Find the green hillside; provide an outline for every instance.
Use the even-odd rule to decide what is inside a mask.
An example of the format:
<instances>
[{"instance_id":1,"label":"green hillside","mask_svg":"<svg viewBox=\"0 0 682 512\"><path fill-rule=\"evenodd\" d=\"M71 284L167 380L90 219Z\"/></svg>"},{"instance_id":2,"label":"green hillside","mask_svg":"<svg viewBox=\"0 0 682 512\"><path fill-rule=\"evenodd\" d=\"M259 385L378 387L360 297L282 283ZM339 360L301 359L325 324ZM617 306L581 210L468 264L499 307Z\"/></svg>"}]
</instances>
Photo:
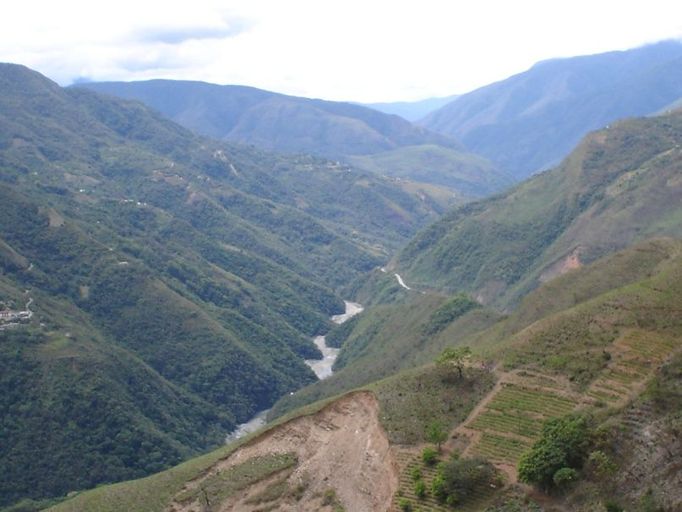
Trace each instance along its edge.
<instances>
[{"instance_id":1,"label":"green hillside","mask_svg":"<svg viewBox=\"0 0 682 512\"><path fill-rule=\"evenodd\" d=\"M334 290L379 264L438 211L438 206L383 179L313 157L283 157L250 148L203 139L158 116L140 104L107 98L82 89L64 89L25 67L2 64L0 74L0 308L33 315L24 322L0 329L1 389L0 506L24 498L37 499L154 472L220 443L235 424L270 406L276 399L316 379L302 359L320 356L310 337L330 328L329 316L341 311L344 303Z\"/></svg>"},{"instance_id":2,"label":"green hillside","mask_svg":"<svg viewBox=\"0 0 682 512\"><path fill-rule=\"evenodd\" d=\"M80 87L128 99L139 100L181 124L199 133L215 138L247 143L276 151L308 153L333 157L352 154L369 154L414 144L436 144L454 148L462 148L456 141L413 125L400 117L386 114L360 105L289 96L250 87L212 84L200 82L165 80L152 80L139 82L108 82L79 84Z\"/></svg>"},{"instance_id":3,"label":"green hillside","mask_svg":"<svg viewBox=\"0 0 682 512\"><path fill-rule=\"evenodd\" d=\"M189 129L214 138L252 144L258 147L288 153L306 153L343 161L376 173L445 187L456 195L455 199L484 196L499 190L512 181L484 159L469 153L455 140L414 125L402 118L360 105L288 96L249 87L168 80L86 83L78 86L123 98L141 101Z\"/></svg>"},{"instance_id":4,"label":"green hillside","mask_svg":"<svg viewBox=\"0 0 682 512\"><path fill-rule=\"evenodd\" d=\"M627 117L651 115L669 107L682 96L682 44L675 39L633 49L539 62L526 71L460 96L456 100L429 114L419 123L427 128L457 138L470 150L485 157L517 179L522 179L559 163L588 132Z\"/></svg>"},{"instance_id":5,"label":"green hillside","mask_svg":"<svg viewBox=\"0 0 682 512\"><path fill-rule=\"evenodd\" d=\"M421 145L419 146L408 146L375 154L349 157L349 162L361 169L398 178L437 185L455 191L469 198L482 197L511 185L512 179L495 169L489 162L475 155L436 145Z\"/></svg>"},{"instance_id":6,"label":"green hillside","mask_svg":"<svg viewBox=\"0 0 682 512\"><path fill-rule=\"evenodd\" d=\"M431 363L365 386L379 400L383 428L394 447L400 474L395 504L407 501L415 507L428 503L434 510L452 510L433 495L432 485L440 470L422 461L420 449L426 445L428 428L435 420L449 432L440 460L448 461L448 453L458 453L462 461L475 456L490 460L501 474L493 487L480 488L462 506L464 510L524 510L513 507L524 501L532 508L537 498L545 506L584 511L602 510L607 501L632 510L675 510L682 498L675 489L675 470L681 447L674 439L679 425L679 352L682 348L682 324L677 313L682 303L682 247L679 241L661 239L643 243L549 282L527 297L516 312L456 339L464 319L483 309L474 306L464 313L463 297L449 303L438 298L422 298L431 306L421 311L413 307L415 317L430 310L429 321L413 331L413 345L424 328L448 331L450 340L472 346L475 359L462 378L448 376ZM542 435L543 423L564 418L570 412L585 417L584 466L580 467L573 486L546 495L537 490L524 498L527 488L513 485L518 461ZM162 510L192 475L212 474L209 468L227 455L224 450L151 478L87 492L59 506L54 510L120 510L149 503L148 510ZM380 331L391 332L395 342L373 354L365 353L355 362L372 357L376 360L407 342L400 340L401 327L374 321ZM415 479L428 482L424 499L415 494ZM295 414L313 414L325 406L324 401ZM437 335L427 338L414 353L431 346ZM368 332L360 319L352 333ZM493 361L487 369L478 368L480 360ZM407 309L393 316L394 321L405 316ZM287 495L279 494L270 500L287 500ZM379 333L372 343L382 343Z\"/></svg>"},{"instance_id":7,"label":"green hillside","mask_svg":"<svg viewBox=\"0 0 682 512\"><path fill-rule=\"evenodd\" d=\"M438 288L452 292L463 290L473 294L480 301L500 307L510 307L529 291L555 276L636 242L654 236L681 236L682 161L679 146L682 141L682 113L677 112L661 117L623 121L589 135L559 167L537 176L499 196L455 209L417 235L396 258L398 270L405 279L417 286Z\"/></svg>"}]
</instances>

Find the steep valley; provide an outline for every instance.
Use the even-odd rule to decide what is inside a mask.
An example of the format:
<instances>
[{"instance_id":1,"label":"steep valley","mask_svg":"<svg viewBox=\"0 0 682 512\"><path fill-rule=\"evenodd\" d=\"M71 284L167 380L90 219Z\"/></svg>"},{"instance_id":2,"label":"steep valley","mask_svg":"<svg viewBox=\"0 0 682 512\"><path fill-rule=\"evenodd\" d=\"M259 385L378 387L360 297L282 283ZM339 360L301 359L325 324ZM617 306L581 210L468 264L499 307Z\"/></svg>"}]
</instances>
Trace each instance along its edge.
<instances>
[{"instance_id":1,"label":"steep valley","mask_svg":"<svg viewBox=\"0 0 682 512\"><path fill-rule=\"evenodd\" d=\"M682 111L616 122L588 135L560 165L494 196L445 209L448 201L371 168L384 158L403 177L412 161L440 157L456 161L458 145L395 120L383 128L394 136L380 152L354 154L356 167L306 154L286 155L197 135L139 104L76 87L63 88L23 66L0 65L0 400L0 508L7 512L119 512L220 512L233 511L418 512L645 512L682 510L682 151ZM277 96L261 99L265 91L237 89L244 103L221 96L229 107L293 109L305 118L323 113L371 115L342 105ZM502 186L486 162L472 157L485 176L465 168L457 185L468 200ZM267 408L267 425L224 443L225 434ZM272 137L267 121L253 131Z\"/></svg>"},{"instance_id":2,"label":"steep valley","mask_svg":"<svg viewBox=\"0 0 682 512\"><path fill-rule=\"evenodd\" d=\"M3 367L0 463L0 506L25 498L38 500L113 481L144 476L220 444L225 433L284 395L316 379L303 359L321 357L311 338L329 329L329 317L344 311L338 288L381 263L418 228L437 215L439 207L387 180L310 156L287 157L198 137L138 104L103 97L89 91L65 89L21 65L0 65L0 289L3 311L17 311L31 300L29 323L0 331L0 355Z\"/></svg>"}]
</instances>

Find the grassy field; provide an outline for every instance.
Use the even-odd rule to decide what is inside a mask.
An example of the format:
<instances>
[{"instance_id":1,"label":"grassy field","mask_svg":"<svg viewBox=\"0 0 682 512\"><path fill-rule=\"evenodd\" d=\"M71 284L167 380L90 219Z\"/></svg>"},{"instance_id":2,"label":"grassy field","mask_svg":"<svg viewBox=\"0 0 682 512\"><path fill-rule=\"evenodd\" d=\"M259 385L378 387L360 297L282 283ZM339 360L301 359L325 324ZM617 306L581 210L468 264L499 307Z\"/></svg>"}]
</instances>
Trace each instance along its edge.
<instances>
[{"instance_id":1,"label":"grassy field","mask_svg":"<svg viewBox=\"0 0 682 512\"><path fill-rule=\"evenodd\" d=\"M413 445L425 442L425 433L429 425L435 422L441 425L448 431L465 419L479 400L491 389L494 383L494 376L488 372L471 369L466 372L463 379L450 377L444 378L439 369L431 365L408 371L373 384L366 388L375 393L380 405L380 420L391 442L402 445Z\"/></svg>"}]
</instances>

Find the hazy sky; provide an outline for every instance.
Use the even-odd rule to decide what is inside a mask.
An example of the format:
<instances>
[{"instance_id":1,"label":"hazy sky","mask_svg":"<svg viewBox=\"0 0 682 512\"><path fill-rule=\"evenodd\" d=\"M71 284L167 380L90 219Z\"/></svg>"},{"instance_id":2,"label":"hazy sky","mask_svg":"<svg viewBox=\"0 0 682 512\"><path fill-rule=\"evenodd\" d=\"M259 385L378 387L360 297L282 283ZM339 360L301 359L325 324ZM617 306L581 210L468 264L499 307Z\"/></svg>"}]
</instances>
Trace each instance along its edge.
<instances>
[{"instance_id":1,"label":"hazy sky","mask_svg":"<svg viewBox=\"0 0 682 512\"><path fill-rule=\"evenodd\" d=\"M412 0L255 0L129 1L21 0L4 6L0 21L0 61L22 63L65 85L77 80L136 80L152 78L194 79L224 84L243 84L291 94L341 100L370 101L409 100L462 93L526 69L539 60L622 49L669 38L682 38L682 3L678 0L467 0Z\"/></svg>"}]
</instances>

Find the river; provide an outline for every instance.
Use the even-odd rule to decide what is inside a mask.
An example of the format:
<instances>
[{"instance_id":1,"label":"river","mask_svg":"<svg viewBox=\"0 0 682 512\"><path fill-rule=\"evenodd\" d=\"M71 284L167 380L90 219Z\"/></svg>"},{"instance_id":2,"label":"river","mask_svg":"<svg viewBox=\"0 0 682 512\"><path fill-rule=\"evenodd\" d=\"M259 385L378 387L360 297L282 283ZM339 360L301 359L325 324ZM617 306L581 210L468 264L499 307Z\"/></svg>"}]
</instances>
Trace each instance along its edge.
<instances>
[{"instance_id":1,"label":"river","mask_svg":"<svg viewBox=\"0 0 682 512\"><path fill-rule=\"evenodd\" d=\"M316 336L313 341L320 350L323 356L322 359L315 359L305 360L305 362L314 372L320 381L333 375L332 367L341 349L327 347L325 336ZM266 424L266 418L269 410L259 411L253 418L248 421L237 426L235 430L226 437L225 442L229 443L238 439L259 429ZM362 305L352 302L344 301L345 307L345 313L330 317L333 323L341 324L363 311Z\"/></svg>"}]
</instances>

